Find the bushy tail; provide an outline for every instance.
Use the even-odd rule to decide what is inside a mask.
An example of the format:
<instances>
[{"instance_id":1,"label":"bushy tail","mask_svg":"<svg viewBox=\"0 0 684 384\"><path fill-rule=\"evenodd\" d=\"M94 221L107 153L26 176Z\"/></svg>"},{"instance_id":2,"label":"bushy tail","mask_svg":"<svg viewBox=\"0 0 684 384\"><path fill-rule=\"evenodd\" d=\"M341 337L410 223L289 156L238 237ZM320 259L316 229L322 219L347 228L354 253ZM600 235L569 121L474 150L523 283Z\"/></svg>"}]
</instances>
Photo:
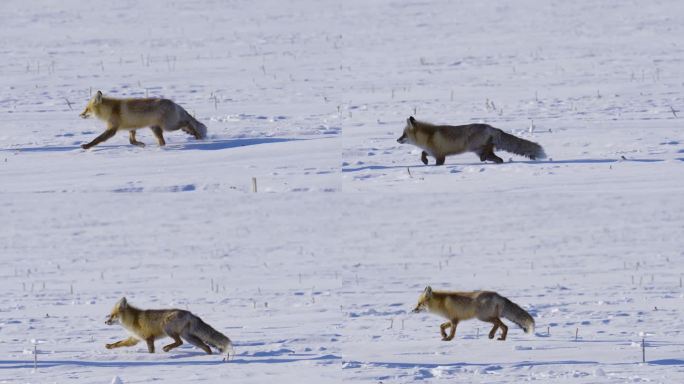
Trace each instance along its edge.
<instances>
[{"instance_id":1,"label":"bushy tail","mask_svg":"<svg viewBox=\"0 0 684 384\"><path fill-rule=\"evenodd\" d=\"M197 120L193 117L191 115L191 122L194 128L198 135L197 139L202 139L206 138L207 134L207 127L202 123Z\"/></svg>"},{"instance_id":2,"label":"bushy tail","mask_svg":"<svg viewBox=\"0 0 684 384\"><path fill-rule=\"evenodd\" d=\"M193 136L197 139L202 139L206 138L207 134L207 127L196 119L186 111L184 111L186 116L185 115L185 120L189 122L189 126L182 126L181 129L185 132Z\"/></svg>"},{"instance_id":3,"label":"bushy tail","mask_svg":"<svg viewBox=\"0 0 684 384\"><path fill-rule=\"evenodd\" d=\"M229 338L209 325L204 322L200 319L200 324L195 330L194 335L202 340L204 343L217 349L222 353L225 353L227 357L233 352L232 342Z\"/></svg>"},{"instance_id":4,"label":"bushy tail","mask_svg":"<svg viewBox=\"0 0 684 384\"><path fill-rule=\"evenodd\" d=\"M531 315L519 306L508 299L503 297L504 301L504 305L502 313L503 317L511 321L521 327L526 333L530 334L534 332L535 323Z\"/></svg>"},{"instance_id":5,"label":"bushy tail","mask_svg":"<svg viewBox=\"0 0 684 384\"><path fill-rule=\"evenodd\" d=\"M527 157L534 160L546 158L546 155L542 147L538 144L515 136L507 133L497 128L496 127L493 136L493 143L496 148L519 155Z\"/></svg>"}]
</instances>

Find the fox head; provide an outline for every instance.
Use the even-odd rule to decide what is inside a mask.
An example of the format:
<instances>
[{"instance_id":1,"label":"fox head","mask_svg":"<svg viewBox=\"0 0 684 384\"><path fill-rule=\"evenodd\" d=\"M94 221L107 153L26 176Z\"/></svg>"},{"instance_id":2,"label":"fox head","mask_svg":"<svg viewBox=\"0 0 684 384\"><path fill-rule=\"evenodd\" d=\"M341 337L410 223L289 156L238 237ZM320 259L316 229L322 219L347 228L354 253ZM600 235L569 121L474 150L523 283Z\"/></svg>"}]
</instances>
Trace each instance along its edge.
<instances>
[{"instance_id":1,"label":"fox head","mask_svg":"<svg viewBox=\"0 0 684 384\"><path fill-rule=\"evenodd\" d=\"M403 144L408 143L410 144L415 142L415 135L416 129L415 125L416 121L414 117L410 116L406 121L406 125L401 136L397 140L398 143Z\"/></svg>"},{"instance_id":2,"label":"fox head","mask_svg":"<svg viewBox=\"0 0 684 384\"><path fill-rule=\"evenodd\" d=\"M127 309L128 305L127 301L125 297L124 297L118 301L106 319L105 324L109 325L113 325L119 323L122 313Z\"/></svg>"},{"instance_id":3,"label":"fox head","mask_svg":"<svg viewBox=\"0 0 684 384\"><path fill-rule=\"evenodd\" d=\"M416 306L411 313L417 313L429 311L431 302L433 298L433 294L431 286L427 286L419 298L418 302Z\"/></svg>"},{"instance_id":4,"label":"fox head","mask_svg":"<svg viewBox=\"0 0 684 384\"><path fill-rule=\"evenodd\" d=\"M103 95L101 91L98 91L88 102L83 112L79 116L82 118L86 119L97 115L98 109L102 102Z\"/></svg>"}]
</instances>

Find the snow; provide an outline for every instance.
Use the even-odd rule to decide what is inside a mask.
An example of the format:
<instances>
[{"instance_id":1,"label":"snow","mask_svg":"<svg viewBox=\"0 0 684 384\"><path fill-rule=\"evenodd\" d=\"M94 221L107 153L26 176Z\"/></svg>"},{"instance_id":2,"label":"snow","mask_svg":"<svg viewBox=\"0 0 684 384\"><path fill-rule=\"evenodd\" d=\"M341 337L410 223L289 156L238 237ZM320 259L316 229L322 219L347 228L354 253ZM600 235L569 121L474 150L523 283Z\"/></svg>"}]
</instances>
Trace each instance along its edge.
<instances>
[{"instance_id":1,"label":"snow","mask_svg":"<svg viewBox=\"0 0 684 384\"><path fill-rule=\"evenodd\" d=\"M548 381L568 383L684 382L684 239L684 140L682 136L684 60L684 4L675 1L479 2L314 1L30 2L8 0L0 12L0 53L0 200L0 383L198 381L330 383L334 382L495 382ZM209 127L209 139L198 142L180 131L165 134L168 145L160 149L148 129L137 132L145 148L131 146L123 133L86 152L78 147L101 133L105 123L77 117L91 94L99 89L114 97L163 96L175 100ZM103 324L112 306L123 296L139 308L187 308L233 340L236 354L228 363L186 344L166 354L160 348L171 339L157 341L157 353L148 355L146 345L108 350L103 345L128 337L123 327ZM482 164L473 153L448 157L445 166L422 165L418 148L396 142L409 115L429 122L456 124L484 122L542 145L550 159L535 162L500 151L505 164ZM409 313L426 284L436 289L495 290L528 310L536 320L535 334L528 335L511 323L507 341L488 340L489 324L473 320L459 323L454 341L441 342L437 316Z\"/></svg>"}]
</instances>

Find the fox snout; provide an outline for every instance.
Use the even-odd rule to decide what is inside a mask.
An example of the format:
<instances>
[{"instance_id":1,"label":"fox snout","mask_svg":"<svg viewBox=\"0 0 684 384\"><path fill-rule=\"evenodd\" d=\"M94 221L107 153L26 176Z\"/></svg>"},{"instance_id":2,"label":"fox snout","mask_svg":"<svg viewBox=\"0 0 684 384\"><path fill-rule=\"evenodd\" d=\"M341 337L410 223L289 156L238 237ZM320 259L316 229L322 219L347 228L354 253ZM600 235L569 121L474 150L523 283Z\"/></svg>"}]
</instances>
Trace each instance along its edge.
<instances>
[{"instance_id":1,"label":"fox snout","mask_svg":"<svg viewBox=\"0 0 684 384\"><path fill-rule=\"evenodd\" d=\"M107 316L105 323L107 325L113 325L117 322L116 321L110 314L109 316Z\"/></svg>"},{"instance_id":2,"label":"fox snout","mask_svg":"<svg viewBox=\"0 0 684 384\"><path fill-rule=\"evenodd\" d=\"M397 142L401 144L402 144L406 143L408 139L406 133L403 133L401 137L397 139Z\"/></svg>"},{"instance_id":3,"label":"fox snout","mask_svg":"<svg viewBox=\"0 0 684 384\"><path fill-rule=\"evenodd\" d=\"M79 116L84 119L87 119L89 116L87 112L88 111L83 111L85 112L82 112Z\"/></svg>"}]
</instances>

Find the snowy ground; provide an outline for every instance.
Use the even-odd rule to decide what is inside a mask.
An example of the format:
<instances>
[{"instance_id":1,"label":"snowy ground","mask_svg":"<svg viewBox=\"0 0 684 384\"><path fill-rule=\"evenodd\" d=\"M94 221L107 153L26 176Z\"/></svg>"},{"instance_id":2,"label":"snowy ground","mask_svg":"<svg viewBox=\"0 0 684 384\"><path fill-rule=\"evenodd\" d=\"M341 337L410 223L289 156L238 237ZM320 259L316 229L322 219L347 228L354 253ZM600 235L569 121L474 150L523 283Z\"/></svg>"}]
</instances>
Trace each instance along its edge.
<instances>
[{"instance_id":1,"label":"snowy ground","mask_svg":"<svg viewBox=\"0 0 684 384\"><path fill-rule=\"evenodd\" d=\"M313 215L305 220L295 220L301 208L295 195L274 200L267 195L227 196L197 193L191 200L183 194L92 194L91 199L104 203L100 206L82 202L84 195L76 193L49 199L28 194L15 194L3 201L2 216L12 224L0 237L3 257L1 307L0 378L6 382L57 382L80 379L84 382L110 382L115 375L125 382L147 382L160 379L171 382L234 380L241 382L266 382L276 376L289 382L339 382L341 357L339 348L341 315L339 293L341 270L317 260L335 252L332 242L317 241L333 231L330 215ZM237 356L229 363L222 363L219 356L208 356L187 344L170 353L148 354L145 345L107 351L103 345L127 337L122 327L104 325L104 319L115 302L124 295L133 304L143 308L186 307L234 340ZM39 340L39 369L33 373L31 338ZM321 206L327 201L325 193L309 202ZM167 341L157 341L158 351Z\"/></svg>"},{"instance_id":2,"label":"snowy ground","mask_svg":"<svg viewBox=\"0 0 684 384\"><path fill-rule=\"evenodd\" d=\"M368 1L158 2L25 2L10 0L0 12L0 215L4 224L0 233L0 382L111 382L116 375L125 383L153 381L318 382L514 382L540 380L559 382L684 382L684 239L684 134L684 46L684 5L675 1L541 2ZM227 365L186 345L171 353L147 354L144 346L107 351L103 344L125 337L124 329L104 325L104 316L122 295L143 308L188 307L234 340L237 356ZM200 143L179 132L167 134L167 147L158 149L150 132L139 131L146 148L131 147L124 133L87 152L78 147L101 132L104 123L77 117L91 93L98 89L111 96L162 96L174 99L208 125L210 137ZM409 114L431 122L458 124L483 121L543 145L551 159L535 162L501 152L505 165L482 164L473 153L449 157L444 167L422 166L417 148L395 143ZM486 339L487 323L461 322L454 342L440 341L437 316L407 314L427 283L438 289L495 289L530 311L538 322L535 335L526 335L512 325L506 343ZM38 369L33 371L32 339L38 341ZM646 337L646 364L641 363L641 337ZM251 178L257 178L258 193L252 193Z\"/></svg>"},{"instance_id":3,"label":"snowy ground","mask_svg":"<svg viewBox=\"0 0 684 384\"><path fill-rule=\"evenodd\" d=\"M3 22L0 109L5 117L0 134L4 175L9 173L14 183L2 183L2 192L208 191L251 191L251 177L256 177L260 191L339 191L340 146L335 139L342 130L335 100L342 98L335 84L342 80L335 33L318 30L326 23L331 24L336 9L324 7L317 13L297 11L273 4L184 2L171 7L164 1L138 2L58 2L48 11L38 2L14 1L6 4L0 16ZM147 148L130 147L125 131L87 153L78 146L95 138L104 128L104 122L77 118L92 93L99 89L109 96L130 97L163 96L178 102L209 127L209 140L199 144L180 131L166 134L168 146L159 150L150 130L140 130L138 135ZM59 178L50 177L57 169L61 173Z\"/></svg>"},{"instance_id":4,"label":"snowy ground","mask_svg":"<svg viewBox=\"0 0 684 384\"><path fill-rule=\"evenodd\" d=\"M555 382L681 382L684 377L684 346L681 279L684 266L681 235L684 219L680 195L662 194L648 203L648 193L556 193L550 198L545 190L533 193L477 194L420 196L408 195L388 196L364 195L359 204L349 211L345 254L350 258L342 290L346 316L341 333L345 336L342 346L344 377L356 381L410 382L421 379L467 382L514 382L551 379ZM475 320L459 324L455 341L444 342L439 335L439 317L408 314L424 287L429 284L436 289L495 289L531 311L538 326L535 335L526 335L512 324L507 342L487 340L490 325ZM648 364L641 364L641 334L646 334ZM369 210L383 214L366 215Z\"/></svg>"},{"instance_id":5,"label":"snowy ground","mask_svg":"<svg viewBox=\"0 0 684 384\"><path fill-rule=\"evenodd\" d=\"M510 5L481 2L444 2L410 3L403 7L376 2L357 10L357 23L370 24L371 32L358 27L348 39L347 60L356 64L346 96L343 136L343 188L350 191L378 191L451 192L543 188L548 189L587 188L587 179L602 190L630 187L647 180L671 187L682 187L681 173L684 159L681 119L684 115L684 65L684 47L679 38L684 32L681 22L684 9L681 3L601 2L600 6L591 2L527 1ZM409 115L435 123L459 124L484 122L542 144L552 161L528 163L523 158L501 152L503 159L514 163L496 167L483 166L473 153L448 158L445 167L424 167L417 148L395 143ZM375 15L379 20L370 23L359 15Z\"/></svg>"}]
</instances>

